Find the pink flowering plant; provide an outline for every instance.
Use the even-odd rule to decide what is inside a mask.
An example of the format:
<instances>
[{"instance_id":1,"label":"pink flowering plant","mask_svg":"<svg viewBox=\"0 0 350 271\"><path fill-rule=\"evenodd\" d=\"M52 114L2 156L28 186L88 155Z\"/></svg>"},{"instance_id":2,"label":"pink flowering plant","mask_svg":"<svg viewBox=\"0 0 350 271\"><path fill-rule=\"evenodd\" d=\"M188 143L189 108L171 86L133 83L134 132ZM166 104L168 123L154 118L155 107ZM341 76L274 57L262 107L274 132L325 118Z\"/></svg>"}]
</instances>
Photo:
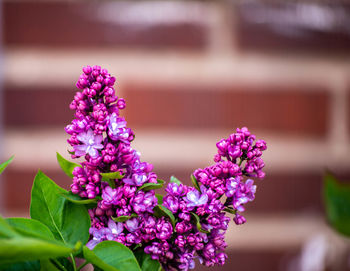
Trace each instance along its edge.
<instances>
[{"instance_id":1,"label":"pink flowering plant","mask_svg":"<svg viewBox=\"0 0 350 271\"><path fill-rule=\"evenodd\" d=\"M92 264L95 270L126 270L130 271L177 270L187 270L195 268L195 262L208 266L223 265L227 257L225 235L231 218L238 225L247 222L243 215L246 203L254 200L256 189L253 178L264 179L262 152L267 149L265 141L259 140L245 128L238 129L228 137L217 142L217 153L214 157L214 164L202 169L196 169L191 176L193 186L186 185L173 176L165 187L165 195L157 194L155 190L163 187L166 183L158 178L151 164L140 160L140 154L131 145L135 135L119 112L125 108L125 100L117 97L114 88L115 78L99 66L83 67L83 72L76 85L79 90L69 107L75 111L75 117L65 129L69 136L68 142L71 147L69 153L72 159L81 158L79 163L70 162L57 153L58 162L65 173L73 179L69 192L58 186L40 170L34 180L30 209L31 219L21 218L0 219L0 262L2 270L80 270L87 264ZM1 171L11 161L0 166Z\"/></svg>"}]
</instances>

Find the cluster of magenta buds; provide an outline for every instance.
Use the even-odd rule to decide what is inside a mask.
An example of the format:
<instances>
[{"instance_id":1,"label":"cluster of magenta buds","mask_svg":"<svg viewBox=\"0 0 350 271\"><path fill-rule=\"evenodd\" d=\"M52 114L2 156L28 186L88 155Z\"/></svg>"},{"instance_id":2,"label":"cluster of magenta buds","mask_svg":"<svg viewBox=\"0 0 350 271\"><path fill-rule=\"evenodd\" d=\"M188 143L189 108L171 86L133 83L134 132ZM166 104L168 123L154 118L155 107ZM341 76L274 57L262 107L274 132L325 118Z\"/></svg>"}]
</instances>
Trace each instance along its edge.
<instances>
[{"instance_id":1,"label":"cluster of magenta buds","mask_svg":"<svg viewBox=\"0 0 350 271\"><path fill-rule=\"evenodd\" d=\"M146 162L141 162L139 153L130 146L134 136L133 130L127 128L125 119L120 116L120 110L125 109L125 101L115 95L114 83L115 79L107 71L98 66L83 68L83 72L76 85L81 91L77 92L70 106L75 112L75 119L65 128L70 137L67 142L73 147L70 151L72 158L84 157L84 161L74 169L71 191L83 198L96 199L97 204L89 210L91 219L90 240L87 245L90 249L103 240L113 240L121 243L133 250L142 250L161 263L164 270L187 270L195 268L195 259L206 266L223 265L227 256L224 251L227 245L224 239L230 220L229 215L233 215L233 221L237 224L243 224L246 220L242 215L244 205L255 198L256 186L251 178L262 179L265 175L263 171L264 163L261 157L266 147L265 141L256 139L246 128L238 129L226 139L220 140L217 144L218 153L214 157L215 164L203 169L196 169L191 177L193 186L184 185L173 176L165 189L166 195L155 194L155 189L163 187L164 181L158 179L156 174L152 172L153 166Z\"/></svg>"}]
</instances>

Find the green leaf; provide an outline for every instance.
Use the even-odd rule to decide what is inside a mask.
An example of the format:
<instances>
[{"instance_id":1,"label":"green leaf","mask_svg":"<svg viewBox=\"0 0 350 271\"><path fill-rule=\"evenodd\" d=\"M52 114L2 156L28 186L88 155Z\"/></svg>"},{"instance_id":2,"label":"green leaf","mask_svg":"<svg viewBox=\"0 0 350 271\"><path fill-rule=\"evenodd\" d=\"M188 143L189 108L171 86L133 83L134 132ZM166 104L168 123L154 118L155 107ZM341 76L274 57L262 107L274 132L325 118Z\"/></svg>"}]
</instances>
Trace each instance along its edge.
<instances>
[{"instance_id":1,"label":"green leaf","mask_svg":"<svg viewBox=\"0 0 350 271\"><path fill-rule=\"evenodd\" d=\"M63 244L59 244L52 242L38 239L22 237L15 237L17 238L6 239L2 239L0 243L0 264L12 263L22 261L26 261L46 259L67 256L76 250L72 246L68 246Z\"/></svg>"},{"instance_id":2,"label":"green leaf","mask_svg":"<svg viewBox=\"0 0 350 271\"><path fill-rule=\"evenodd\" d=\"M4 170L12 161L14 157L13 155L12 157L11 157L6 161L4 163L0 164L0 175Z\"/></svg>"},{"instance_id":3,"label":"green leaf","mask_svg":"<svg viewBox=\"0 0 350 271\"><path fill-rule=\"evenodd\" d=\"M62 169L66 174L67 175L72 178L74 177L72 173L75 167L82 167L81 165L71 162L67 160L57 152L56 153L57 160L59 164Z\"/></svg>"},{"instance_id":4,"label":"green leaf","mask_svg":"<svg viewBox=\"0 0 350 271\"><path fill-rule=\"evenodd\" d=\"M35 177L32 190L30 209L30 214L31 218L35 219L40 221L48 227L54 235L56 239L60 240L64 240L61 231L63 223L63 213L66 200L62 197L58 195L67 192L55 184L50 178L46 176L43 172L39 171Z\"/></svg>"},{"instance_id":5,"label":"green leaf","mask_svg":"<svg viewBox=\"0 0 350 271\"><path fill-rule=\"evenodd\" d=\"M172 225L175 227L175 218L172 212L167 208L162 205L158 205L156 206L155 206L153 210L154 210L154 215L159 218L160 217L165 216L169 218Z\"/></svg>"},{"instance_id":6,"label":"green leaf","mask_svg":"<svg viewBox=\"0 0 350 271\"><path fill-rule=\"evenodd\" d=\"M327 173L324 178L324 195L326 211L327 216L328 220L335 230L345 235L350 237L350 184L343 184L339 183L333 175L329 173Z\"/></svg>"},{"instance_id":7,"label":"green leaf","mask_svg":"<svg viewBox=\"0 0 350 271\"><path fill-rule=\"evenodd\" d=\"M159 194L155 194L156 197L158 201L158 205L164 204L163 203L163 201L164 195Z\"/></svg>"},{"instance_id":8,"label":"green leaf","mask_svg":"<svg viewBox=\"0 0 350 271\"><path fill-rule=\"evenodd\" d=\"M79 195L75 194L73 194L70 190L69 192L61 193L61 197L62 196L69 201L76 204L83 204L81 205L92 204L97 203L98 199L97 198L91 199L85 199L80 197Z\"/></svg>"},{"instance_id":9,"label":"green leaf","mask_svg":"<svg viewBox=\"0 0 350 271\"><path fill-rule=\"evenodd\" d=\"M58 268L49 260L41 260L40 263L41 268L40 271L60 271L62 270Z\"/></svg>"},{"instance_id":10,"label":"green leaf","mask_svg":"<svg viewBox=\"0 0 350 271\"><path fill-rule=\"evenodd\" d=\"M94 265L95 265L105 271L122 271L126 270L131 271L141 271L137 261L134 255L130 249L120 243L113 241L104 241L96 245L96 246L92 251L85 246L83 249L85 259Z\"/></svg>"},{"instance_id":11,"label":"green leaf","mask_svg":"<svg viewBox=\"0 0 350 271\"><path fill-rule=\"evenodd\" d=\"M5 219L0 216L0 238L10 238L15 237L20 235L9 225Z\"/></svg>"},{"instance_id":12,"label":"green leaf","mask_svg":"<svg viewBox=\"0 0 350 271\"><path fill-rule=\"evenodd\" d=\"M140 243L136 244L133 248L133 250L137 249L141 247L142 247L142 243Z\"/></svg>"},{"instance_id":13,"label":"green leaf","mask_svg":"<svg viewBox=\"0 0 350 271\"><path fill-rule=\"evenodd\" d=\"M59 259L42 260L40 261L41 269L40 271L63 271L61 270L68 271L73 271L75 270L72 263L67 259L69 258L57 258Z\"/></svg>"},{"instance_id":14,"label":"green leaf","mask_svg":"<svg viewBox=\"0 0 350 271\"><path fill-rule=\"evenodd\" d=\"M116 222L124 222L134 217L137 217L137 214L133 214L130 216L124 216L112 217L112 221L113 220Z\"/></svg>"},{"instance_id":15,"label":"green leaf","mask_svg":"<svg viewBox=\"0 0 350 271\"><path fill-rule=\"evenodd\" d=\"M160 271L162 267L161 266L159 262L160 261L153 260L150 255L145 253L142 249L140 249L136 251L135 250L134 254L140 266L142 271Z\"/></svg>"},{"instance_id":16,"label":"green leaf","mask_svg":"<svg viewBox=\"0 0 350 271\"><path fill-rule=\"evenodd\" d=\"M209 233L209 231L203 229L201 223L200 224L200 219L197 214L196 214L192 212L191 211L191 215L194 217L196 225L196 226L198 230L199 231L203 233Z\"/></svg>"},{"instance_id":17,"label":"green leaf","mask_svg":"<svg viewBox=\"0 0 350 271\"><path fill-rule=\"evenodd\" d=\"M199 191L200 191L200 188L197 180L194 175L191 175L191 180L195 188Z\"/></svg>"},{"instance_id":18,"label":"green leaf","mask_svg":"<svg viewBox=\"0 0 350 271\"><path fill-rule=\"evenodd\" d=\"M43 172L39 171L34 180L32 191L32 196L30 208L30 213L31 217L38 220L47 226L54 235L57 240L60 240L67 244L74 244L78 241L80 241L84 244L87 242L89 237L90 219L88 212L85 206L71 203L61 196L62 193L67 193L65 190L58 186L48 177Z\"/></svg>"},{"instance_id":19,"label":"green leaf","mask_svg":"<svg viewBox=\"0 0 350 271\"><path fill-rule=\"evenodd\" d=\"M137 189L137 191L141 190L146 191L158 189L162 188L164 183L164 180L159 179L158 178L157 183L146 183L142 185L142 186Z\"/></svg>"},{"instance_id":20,"label":"green leaf","mask_svg":"<svg viewBox=\"0 0 350 271\"><path fill-rule=\"evenodd\" d=\"M109 179L122 179L124 176L120 174L121 173L117 171L117 172L101 173L102 179L103 181L107 181Z\"/></svg>"},{"instance_id":21,"label":"green leaf","mask_svg":"<svg viewBox=\"0 0 350 271\"><path fill-rule=\"evenodd\" d=\"M70 202L66 202L63 215L63 222L61 230L62 235L65 241L71 244L74 244L80 241L84 244L88 243L89 235L89 230L91 223L90 217L87 210L84 205L80 205L74 204Z\"/></svg>"},{"instance_id":22,"label":"green leaf","mask_svg":"<svg viewBox=\"0 0 350 271\"><path fill-rule=\"evenodd\" d=\"M50 240L55 240L55 239L52 233L47 226L42 223L41 222L34 219L22 218L8 218L6 220L10 226L12 226L17 232L23 236L38 238Z\"/></svg>"},{"instance_id":23,"label":"green leaf","mask_svg":"<svg viewBox=\"0 0 350 271\"><path fill-rule=\"evenodd\" d=\"M109 186L114 189L115 188L115 184L114 180L117 179L122 179L123 177L124 176L120 174L120 172L116 171L118 172L101 173L102 179L102 181L104 181L108 182Z\"/></svg>"},{"instance_id":24,"label":"green leaf","mask_svg":"<svg viewBox=\"0 0 350 271\"><path fill-rule=\"evenodd\" d=\"M236 214L237 211L229 207L225 207L227 208L224 208L224 211L231 214Z\"/></svg>"},{"instance_id":25,"label":"green leaf","mask_svg":"<svg viewBox=\"0 0 350 271\"><path fill-rule=\"evenodd\" d=\"M63 265L67 270L68 271L75 271L72 263L69 259L68 261L69 258L65 257L67 258L62 257L64 258L58 258L57 261ZM81 258L83 257L82 250L81 251ZM79 257L80 255L79 256L77 255L76 257Z\"/></svg>"},{"instance_id":26,"label":"green leaf","mask_svg":"<svg viewBox=\"0 0 350 271\"><path fill-rule=\"evenodd\" d=\"M175 183L179 185L183 183L182 182L174 176L171 176L170 179L170 183Z\"/></svg>"},{"instance_id":27,"label":"green leaf","mask_svg":"<svg viewBox=\"0 0 350 271\"><path fill-rule=\"evenodd\" d=\"M41 269L40 262L38 261L27 261L25 262L17 262L17 263L1 265L0 267L0 271L24 271L22 270L29 271L40 271ZM47 268L46 270L48 270Z\"/></svg>"}]
</instances>

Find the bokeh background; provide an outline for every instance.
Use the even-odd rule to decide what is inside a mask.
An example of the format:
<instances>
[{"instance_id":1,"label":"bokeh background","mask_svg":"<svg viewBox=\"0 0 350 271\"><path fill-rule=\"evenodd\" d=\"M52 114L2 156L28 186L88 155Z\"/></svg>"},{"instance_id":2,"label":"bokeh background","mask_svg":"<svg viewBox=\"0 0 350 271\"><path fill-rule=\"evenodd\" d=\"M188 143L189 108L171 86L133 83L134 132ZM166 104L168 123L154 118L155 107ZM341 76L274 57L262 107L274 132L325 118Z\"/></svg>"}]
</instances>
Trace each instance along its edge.
<instances>
[{"instance_id":1,"label":"bokeh background","mask_svg":"<svg viewBox=\"0 0 350 271\"><path fill-rule=\"evenodd\" d=\"M117 94L128 102L123 114L136 134L134 145L141 153L144 161L152 163L160 178L167 180L172 174L187 183L192 170L210 165L216 150L215 144L221 137L226 137L237 127L247 126L251 131L267 141L268 147L265 156L267 178L259 182L256 200L248 205L246 213L248 221L244 226L231 225L227 239L229 258L225 267L212 270L281 270L294 271L349 270L349 242L333 232L325 222L322 198L322 175L327 167L344 180L350 179L350 77L350 4L345 1L282 1L182 1L178 0L134 1L24 0L0 1L1 10L0 93L0 158L2 162L15 153L15 159L5 172L0 183L0 212L8 216L28 216L31 184L38 167L63 187L68 188L71 180L60 171L55 158L56 150L68 158L66 136L63 129L74 117L68 106L76 91L75 84L83 65L101 65L117 77Z\"/></svg>"}]
</instances>

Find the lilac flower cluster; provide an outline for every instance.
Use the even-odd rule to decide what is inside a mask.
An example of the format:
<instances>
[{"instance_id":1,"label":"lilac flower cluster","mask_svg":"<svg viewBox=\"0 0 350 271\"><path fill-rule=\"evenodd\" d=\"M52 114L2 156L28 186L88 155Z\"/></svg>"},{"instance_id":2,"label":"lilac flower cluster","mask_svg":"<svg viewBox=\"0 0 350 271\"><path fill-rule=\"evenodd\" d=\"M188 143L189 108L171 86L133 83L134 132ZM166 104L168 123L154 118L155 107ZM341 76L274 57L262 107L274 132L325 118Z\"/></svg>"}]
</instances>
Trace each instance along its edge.
<instances>
[{"instance_id":1,"label":"lilac flower cluster","mask_svg":"<svg viewBox=\"0 0 350 271\"><path fill-rule=\"evenodd\" d=\"M169 183L166 189L167 193L163 200L163 205L169 209L174 215L176 219L176 224L172 239L175 240L171 248L167 251L162 251L163 255L170 252L173 257L164 264L168 270L172 268L182 270L192 269L195 264L193 259L198 258L200 262L208 266L212 266L215 264L224 264L226 256L223 252L226 246L224 236L227 229L230 218L225 216L225 212L223 212L224 206L212 190L203 185L201 186L199 191L195 188L181 184L173 183ZM151 250L157 243L146 247L146 250L151 252L152 258L157 259L156 254Z\"/></svg>"},{"instance_id":2,"label":"lilac flower cluster","mask_svg":"<svg viewBox=\"0 0 350 271\"><path fill-rule=\"evenodd\" d=\"M262 156L262 151L266 150L266 143L262 140L255 141L255 136L250 134L247 128L243 128L230 135L228 139L222 139L217 143L218 153L214 158L215 164L206 168L194 170L193 179L197 188L171 182L166 189L167 193L163 200L163 205L173 213L176 219L176 224L172 239L174 240L173 246L168 250L164 248L160 251L158 241L146 247L145 251L151 254L153 259L162 259L163 265L169 269L173 268L183 270L191 269L194 265L194 259L198 258L199 262L207 266L223 265L227 256L224 252L226 245L224 239L230 218L226 216L227 212L234 214L234 222L239 225L245 223L246 219L240 214L245 210L244 205L255 199L256 186L250 177L264 177ZM164 256L170 251L173 258L164 263Z\"/></svg>"},{"instance_id":3,"label":"lilac flower cluster","mask_svg":"<svg viewBox=\"0 0 350 271\"><path fill-rule=\"evenodd\" d=\"M257 177L261 179L265 177L265 174L262 170L265 165L262 159L261 160L262 153L266 148L266 142L263 140L258 140L254 143L256 139L255 135L252 135L246 127L241 128L243 129L237 129L237 132L230 135L229 138L220 140L216 145L218 149L218 153L214 156L214 161L217 162L223 161L225 159L239 165L244 161L246 162L242 170L245 175L252 177Z\"/></svg>"},{"instance_id":4,"label":"lilac flower cluster","mask_svg":"<svg viewBox=\"0 0 350 271\"><path fill-rule=\"evenodd\" d=\"M140 154L129 145L135 137L132 130L126 127L126 121L119 115L119 111L125 108L125 100L116 96L113 86L116 80L107 71L98 66L92 67L88 66L83 68L83 72L76 85L82 91L77 92L70 106L75 112L75 119L65 129L70 136L68 143L74 148L70 151L72 158L85 157L80 167L76 167L73 172L73 183L70 188L72 192L84 198L99 198L96 208L90 210L92 225L90 231L92 238L89 243L90 247L103 240L115 240L130 246L141 242L141 234L140 230L143 218L153 213L153 207L158 203L153 190L147 192L140 190L141 186L147 183L157 183L157 175L152 171L153 165L140 161ZM115 177L106 181L102 179L102 173L119 173L120 178ZM124 223L112 220L120 216L139 216L128 220Z\"/></svg>"},{"instance_id":5,"label":"lilac flower cluster","mask_svg":"<svg viewBox=\"0 0 350 271\"><path fill-rule=\"evenodd\" d=\"M76 94L70 106L75 112L75 119L65 128L70 137L67 142L72 146L72 158L85 157L80 167L76 167L73 172L72 193L77 194L83 198L97 198L97 207L88 210L91 218L90 239L87 246L92 248L101 241L112 240L122 243L134 250L141 249L155 260L159 261L165 270L187 270L195 268L195 259L206 266L223 265L227 256L224 251L227 245L224 239L230 219L228 213L235 214L233 219L236 224L243 224L246 220L241 213L245 210L244 205L255 198L256 186L251 178L257 177L261 179L266 175L263 171L264 163L261 157L266 147L265 141L256 139L246 128L238 129L226 139L220 140L217 144L218 153L214 157L215 164L203 169L194 170L192 178L195 187L186 186L177 180L168 183L163 200L159 202L153 189L145 189L153 184L160 185L156 175L152 170L152 164L140 161L140 154L130 146L134 136L132 130L126 126L126 121L120 116L119 111L125 108L125 101L121 98L116 97L114 88L115 78L98 66L90 67L83 67L83 73L76 84L81 91Z\"/></svg>"}]
</instances>

